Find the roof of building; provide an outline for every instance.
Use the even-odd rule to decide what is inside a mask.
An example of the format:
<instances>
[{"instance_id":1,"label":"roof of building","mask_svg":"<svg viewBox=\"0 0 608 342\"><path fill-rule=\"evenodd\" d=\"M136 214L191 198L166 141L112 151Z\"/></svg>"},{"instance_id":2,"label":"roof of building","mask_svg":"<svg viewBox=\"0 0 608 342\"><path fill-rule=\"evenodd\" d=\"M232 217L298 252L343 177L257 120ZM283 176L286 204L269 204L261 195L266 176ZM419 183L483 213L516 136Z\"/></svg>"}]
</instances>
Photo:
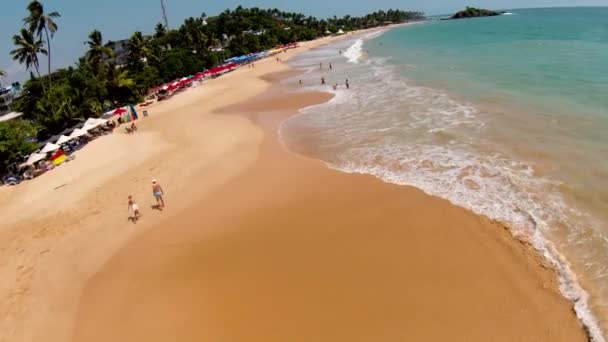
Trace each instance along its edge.
<instances>
[{"instance_id":1,"label":"roof of building","mask_svg":"<svg viewBox=\"0 0 608 342\"><path fill-rule=\"evenodd\" d=\"M0 116L0 122L8 121L19 117L23 115L23 113L11 112Z\"/></svg>"}]
</instances>

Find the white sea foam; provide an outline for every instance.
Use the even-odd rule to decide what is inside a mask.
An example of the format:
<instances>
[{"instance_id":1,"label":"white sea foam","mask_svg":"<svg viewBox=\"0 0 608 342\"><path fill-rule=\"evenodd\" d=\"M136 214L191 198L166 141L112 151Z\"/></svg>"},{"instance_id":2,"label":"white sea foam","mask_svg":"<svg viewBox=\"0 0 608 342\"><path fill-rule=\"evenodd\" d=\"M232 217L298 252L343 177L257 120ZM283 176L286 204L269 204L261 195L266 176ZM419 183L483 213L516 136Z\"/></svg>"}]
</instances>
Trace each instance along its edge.
<instances>
[{"instance_id":1,"label":"white sea foam","mask_svg":"<svg viewBox=\"0 0 608 342\"><path fill-rule=\"evenodd\" d=\"M348 62L353 63L358 63L363 53L363 43L364 43L363 39L358 39L344 52L343 56L347 58Z\"/></svg>"},{"instance_id":2,"label":"white sea foam","mask_svg":"<svg viewBox=\"0 0 608 342\"><path fill-rule=\"evenodd\" d=\"M327 103L302 109L300 114L284 122L279 130L282 140L289 146L289 130L313 126L315 143L324 153L323 157L331 168L346 172L371 174L391 183L414 186L432 195L444 198L455 204L509 225L515 235L525 237L558 272L560 292L573 303L577 316L586 328L592 341L600 342L606 341L597 319L592 313L588 302L589 296L580 286L566 259L548 238L555 223L569 226L573 241L578 242L578 234L585 229L584 224L592 222L588 216L567 203L559 190L561 183L556 180L535 176L532 163L517 159L494 148L482 138L486 127L485 114L471 104L454 99L443 91L414 84L397 73L395 68L379 58L366 59L364 63L358 64L364 41L359 38L344 54L350 63L338 66L339 77L348 76L351 80L351 89L333 91L335 97ZM328 91L326 87L315 86L315 89ZM601 271L597 278L605 276ZM608 246L608 238L603 240Z\"/></svg>"}]
</instances>

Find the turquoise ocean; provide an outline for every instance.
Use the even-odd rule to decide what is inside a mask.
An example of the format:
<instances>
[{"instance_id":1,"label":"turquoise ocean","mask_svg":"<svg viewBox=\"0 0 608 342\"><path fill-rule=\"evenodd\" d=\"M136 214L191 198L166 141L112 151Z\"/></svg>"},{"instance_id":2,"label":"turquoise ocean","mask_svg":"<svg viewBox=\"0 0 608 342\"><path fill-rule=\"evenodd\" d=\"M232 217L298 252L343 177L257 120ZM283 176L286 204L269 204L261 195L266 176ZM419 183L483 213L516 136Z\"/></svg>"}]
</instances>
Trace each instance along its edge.
<instances>
[{"instance_id":1,"label":"turquoise ocean","mask_svg":"<svg viewBox=\"0 0 608 342\"><path fill-rule=\"evenodd\" d=\"M336 96L328 103L306 108L282 124L280 134L288 149L326 161L328 166L346 172L371 174L391 183L414 186L508 225L516 236L526 239L558 270L561 293L573 302L576 313L594 341L605 341L608 328L608 19L608 8L553 8L512 10L504 16L450 21L430 21L379 32L351 36L339 42L303 54L291 63L302 71L303 88L334 92ZM327 83L340 85L336 91L318 81L325 76ZM343 86L348 78L350 90Z\"/></svg>"}]
</instances>

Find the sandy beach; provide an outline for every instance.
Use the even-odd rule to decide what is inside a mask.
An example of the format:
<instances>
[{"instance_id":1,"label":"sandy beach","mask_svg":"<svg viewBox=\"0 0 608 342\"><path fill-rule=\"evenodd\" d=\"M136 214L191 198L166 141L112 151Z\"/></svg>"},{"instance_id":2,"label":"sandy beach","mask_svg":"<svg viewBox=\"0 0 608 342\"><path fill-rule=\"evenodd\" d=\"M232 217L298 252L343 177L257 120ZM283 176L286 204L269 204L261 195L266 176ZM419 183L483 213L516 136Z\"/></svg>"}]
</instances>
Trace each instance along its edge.
<instances>
[{"instance_id":1,"label":"sandy beach","mask_svg":"<svg viewBox=\"0 0 608 342\"><path fill-rule=\"evenodd\" d=\"M139 123L139 133L132 135L117 133L97 140L78 153L75 161L17 187L0 189L1 214L0 245L0 341L410 341L586 341L586 336L569 303L559 293L555 274L527 244L514 240L506 227L410 187L394 186L369 176L341 173L327 168L323 163L290 153L280 143L277 136L279 122L303 107L331 99L328 93L298 92L278 82L293 72L287 64L268 59L257 63L254 69L243 68L149 108L150 116ZM154 211L150 180L157 179L166 190L167 209ZM142 209L143 217L136 225L127 220L127 198L131 194ZM284 55L283 60L331 40L312 41Z\"/></svg>"}]
</instances>

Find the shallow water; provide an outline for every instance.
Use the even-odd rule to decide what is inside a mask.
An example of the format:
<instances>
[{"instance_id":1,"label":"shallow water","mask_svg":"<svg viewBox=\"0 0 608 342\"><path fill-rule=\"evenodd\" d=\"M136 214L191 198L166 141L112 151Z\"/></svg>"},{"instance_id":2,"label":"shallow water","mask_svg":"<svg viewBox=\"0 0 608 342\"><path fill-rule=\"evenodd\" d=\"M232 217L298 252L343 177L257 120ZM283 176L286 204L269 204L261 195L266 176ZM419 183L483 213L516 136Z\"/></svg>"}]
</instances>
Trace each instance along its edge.
<instances>
[{"instance_id":1,"label":"shallow water","mask_svg":"<svg viewBox=\"0 0 608 342\"><path fill-rule=\"evenodd\" d=\"M301 77L305 89L319 89L335 92L336 97L328 103L308 108L282 124L281 136L290 149L322 159L331 167L348 172L370 173L392 183L417 186L430 194L445 198L456 204L510 225L514 233L526 237L559 270L562 293L574 302L578 316L588 328L595 341L604 341L605 336L600 326L608 327L608 160L608 62L608 9L563 9L512 10L513 15L494 18L427 23L396 29L386 33L357 37L309 52L292 63L306 72ZM322 76L330 84L339 84L338 91L319 84ZM344 82L348 77L351 88L345 89ZM334 70L327 69L330 61Z\"/></svg>"}]
</instances>

